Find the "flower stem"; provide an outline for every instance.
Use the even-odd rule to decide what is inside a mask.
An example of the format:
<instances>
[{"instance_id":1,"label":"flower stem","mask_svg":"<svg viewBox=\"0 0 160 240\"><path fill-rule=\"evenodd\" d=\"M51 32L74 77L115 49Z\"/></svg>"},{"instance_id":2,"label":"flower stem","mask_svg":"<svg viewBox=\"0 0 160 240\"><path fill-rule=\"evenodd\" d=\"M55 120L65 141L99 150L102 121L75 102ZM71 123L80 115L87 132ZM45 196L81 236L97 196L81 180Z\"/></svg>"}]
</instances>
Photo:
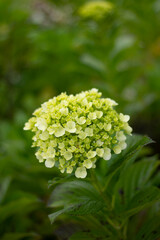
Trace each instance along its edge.
<instances>
[{"instance_id":1,"label":"flower stem","mask_svg":"<svg viewBox=\"0 0 160 240\"><path fill-rule=\"evenodd\" d=\"M127 226L123 226L125 225L119 223L116 219L117 218L112 209L112 205L111 200L107 195L108 194L105 194L99 181L98 180L96 175L94 169L91 169L91 181L94 186L97 190L103 199L106 204L106 207L108 211L108 213L105 217L108 223L117 231L118 231L118 235L123 235L123 239L126 239ZM122 229L123 227L123 231L122 233Z\"/></svg>"},{"instance_id":2,"label":"flower stem","mask_svg":"<svg viewBox=\"0 0 160 240\"><path fill-rule=\"evenodd\" d=\"M110 211L111 207L110 200L106 195L105 196L102 190L102 188L96 176L94 169L91 169L90 173L91 171L91 177L92 183L97 190L98 191L105 202L107 206L106 206L109 211Z\"/></svg>"}]
</instances>

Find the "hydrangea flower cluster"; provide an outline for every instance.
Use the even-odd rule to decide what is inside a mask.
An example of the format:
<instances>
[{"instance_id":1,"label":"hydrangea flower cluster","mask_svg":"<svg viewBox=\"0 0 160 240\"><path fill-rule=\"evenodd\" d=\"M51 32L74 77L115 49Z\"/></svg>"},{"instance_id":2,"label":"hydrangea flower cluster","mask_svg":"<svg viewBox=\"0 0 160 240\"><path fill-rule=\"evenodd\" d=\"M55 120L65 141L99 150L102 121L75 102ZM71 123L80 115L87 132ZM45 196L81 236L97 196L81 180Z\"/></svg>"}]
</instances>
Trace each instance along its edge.
<instances>
[{"instance_id":1,"label":"hydrangea flower cluster","mask_svg":"<svg viewBox=\"0 0 160 240\"><path fill-rule=\"evenodd\" d=\"M93 1L85 3L80 9L79 12L80 15L85 18L92 18L96 20L99 20L104 18L108 13L112 12L114 7L112 3L111 2L100 0L102 1Z\"/></svg>"},{"instance_id":2,"label":"hydrangea flower cluster","mask_svg":"<svg viewBox=\"0 0 160 240\"><path fill-rule=\"evenodd\" d=\"M56 97L55 97L44 103L32 114L34 115L25 125L24 130L30 130L34 132L33 141L33 147L39 147L35 155L40 162L44 162L46 167L51 168L56 165L62 173L66 172L71 174L74 170L76 178L84 178L88 175L86 169L95 168L96 161L101 157L105 160L109 160L112 153L119 154L127 145L125 141L127 134L131 134L132 128L128 125L129 115L118 114L113 108L118 103L108 98L101 98L101 93L96 89L91 89L93 90L82 92L74 96L63 93Z\"/></svg>"}]
</instances>

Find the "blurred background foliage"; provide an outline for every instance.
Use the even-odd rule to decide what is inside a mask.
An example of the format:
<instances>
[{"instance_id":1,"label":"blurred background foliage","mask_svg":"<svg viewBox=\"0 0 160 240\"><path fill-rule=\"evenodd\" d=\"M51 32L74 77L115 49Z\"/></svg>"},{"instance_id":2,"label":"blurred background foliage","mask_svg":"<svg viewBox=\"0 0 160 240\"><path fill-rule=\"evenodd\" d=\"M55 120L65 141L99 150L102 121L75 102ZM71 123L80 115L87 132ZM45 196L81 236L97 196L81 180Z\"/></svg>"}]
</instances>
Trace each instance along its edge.
<instances>
[{"instance_id":1,"label":"blurred background foliage","mask_svg":"<svg viewBox=\"0 0 160 240\"><path fill-rule=\"evenodd\" d=\"M118 110L131 115L131 124L135 132L149 135L157 142L160 134L159 119L160 97L160 0L142 0L138 2L131 0L113 0L110 4L104 1L100 8L96 7L94 1L52 0L0 0L0 106L1 110L0 131L0 229L1 239L56 239L55 232L56 224L51 226L47 216L49 211L46 206L51 190L47 188L48 180L59 174L54 170L47 169L35 161L34 150L30 148L31 142L31 137L29 133L24 133L22 129L25 121L30 117L34 109L40 106L43 102L64 91L68 93L75 93L92 88L97 88L102 91L103 96L112 98L119 103ZM157 153L159 149L158 142L148 151L152 153Z\"/></svg>"}]
</instances>

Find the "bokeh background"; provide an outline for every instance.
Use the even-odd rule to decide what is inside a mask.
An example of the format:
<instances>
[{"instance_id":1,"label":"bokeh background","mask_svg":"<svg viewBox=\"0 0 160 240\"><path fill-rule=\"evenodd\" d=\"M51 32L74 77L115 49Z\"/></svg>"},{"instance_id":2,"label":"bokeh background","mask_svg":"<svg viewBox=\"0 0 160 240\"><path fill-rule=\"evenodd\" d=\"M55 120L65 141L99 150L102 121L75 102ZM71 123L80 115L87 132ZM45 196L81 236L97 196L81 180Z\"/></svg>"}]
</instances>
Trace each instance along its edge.
<instances>
[{"instance_id":1,"label":"bokeh background","mask_svg":"<svg viewBox=\"0 0 160 240\"><path fill-rule=\"evenodd\" d=\"M48 181L59 174L53 169L47 169L42 165L38 163L34 155L34 151L31 147L31 134L23 131L24 123L31 117L31 113L45 101L62 92L75 93L97 87L102 92L104 97L109 97L120 103L116 110L131 115L130 123L135 133L139 133L148 135L157 142L147 149L149 155L158 154L160 146L158 142L160 134L160 97L160 0L143 0L139 1L129 0L114 0L109 3L105 1L99 7L96 2L84 0L79 1L69 0L0 0L0 7L0 137L0 239L4 240L31 239L42 240L57 239L58 234L57 225L51 225L47 216L50 211L47 205L51 190L48 186Z\"/></svg>"}]
</instances>

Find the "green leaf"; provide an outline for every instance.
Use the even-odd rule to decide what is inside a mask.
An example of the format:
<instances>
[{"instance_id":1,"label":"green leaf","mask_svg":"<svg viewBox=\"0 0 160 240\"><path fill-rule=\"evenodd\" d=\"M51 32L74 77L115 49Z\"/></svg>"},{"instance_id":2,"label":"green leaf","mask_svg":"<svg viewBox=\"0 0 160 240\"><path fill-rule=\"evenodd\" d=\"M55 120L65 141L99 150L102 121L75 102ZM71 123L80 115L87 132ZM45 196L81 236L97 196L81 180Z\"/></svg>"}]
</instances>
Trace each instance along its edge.
<instances>
[{"instance_id":1,"label":"green leaf","mask_svg":"<svg viewBox=\"0 0 160 240\"><path fill-rule=\"evenodd\" d=\"M85 231L78 232L72 235L69 239L70 240L94 240L98 239L105 240L112 240L114 239L108 236L109 235L104 234L100 231L97 230L95 231L92 230L92 231L85 232Z\"/></svg>"},{"instance_id":2,"label":"green leaf","mask_svg":"<svg viewBox=\"0 0 160 240\"><path fill-rule=\"evenodd\" d=\"M125 215L127 217L131 216L142 210L147 207L148 207L157 201L159 201L160 199L160 190L157 188L152 186L150 187L149 187L144 190L139 191L131 200L128 204L124 213L122 214Z\"/></svg>"},{"instance_id":3,"label":"green leaf","mask_svg":"<svg viewBox=\"0 0 160 240\"><path fill-rule=\"evenodd\" d=\"M95 239L92 235L92 234L85 232L79 232L74 234L68 239L71 240L83 240L81 239L86 240L94 240Z\"/></svg>"},{"instance_id":4,"label":"green leaf","mask_svg":"<svg viewBox=\"0 0 160 240\"><path fill-rule=\"evenodd\" d=\"M66 213L74 215L81 215L94 214L96 213L104 207L104 205L98 193L91 184L85 181L80 180L76 180L74 181L66 182L60 185L55 188L49 201L49 206L52 207L58 207L63 206L64 208L60 210L53 213L53 214L49 215L49 217L52 223L60 214Z\"/></svg>"},{"instance_id":5,"label":"green leaf","mask_svg":"<svg viewBox=\"0 0 160 240\"><path fill-rule=\"evenodd\" d=\"M62 209L58 211L53 213L48 216L52 224L54 222L57 217L66 212L67 212L67 211L66 207L65 209Z\"/></svg>"},{"instance_id":6,"label":"green leaf","mask_svg":"<svg viewBox=\"0 0 160 240\"><path fill-rule=\"evenodd\" d=\"M53 179L48 181L48 187L51 188L49 187L54 187L58 184L65 182L70 181L72 177L72 174L68 175L62 178L63 177L56 177Z\"/></svg>"},{"instance_id":7,"label":"green leaf","mask_svg":"<svg viewBox=\"0 0 160 240\"><path fill-rule=\"evenodd\" d=\"M97 213L104 208L104 205L102 201L87 200L87 201L80 202L69 206L70 207L65 207L65 208L51 214L50 213L49 217L52 224L59 215L66 213L70 215L79 216L87 215L91 214L95 214Z\"/></svg>"},{"instance_id":8,"label":"green leaf","mask_svg":"<svg viewBox=\"0 0 160 240\"><path fill-rule=\"evenodd\" d=\"M151 158L144 160L136 163L127 168L119 178L114 190L115 200L116 209L126 208L125 207L131 199L138 191L142 190L145 185L149 185L151 184L149 180L153 173L155 171L159 164L159 163L155 158L149 159Z\"/></svg>"},{"instance_id":9,"label":"green leaf","mask_svg":"<svg viewBox=\"0 0 160 240\"><path fill-rule=\"evenodd\" d=\"M136 159L137 155L142 148L142 147L146 145L154 142L152 139L147 136L134 135L129 137L128 136L127 143L127 147L122 153L118 155L114 155L114 157L107 163L109 163L107 172L106 174L108 175L114 171L116 169L122 165L122 164L127 163L125 166L126 167L129 165Z\"/></svg>"},{"instance_id":10,"label":"green leaf","mask_svg":"<svg viewBox=\"0 0 160 240\"><path fill-rule=\"evenodd\" d=\"M103 202L102 201L98 201L90 200L92 201L88 200L90 201L85 201L75 205L69 209L68 213L70 213L72 215L79 215L77 216L84 215L95 214L99 211L103 209L105 206Z\"/></svg>"},{"instance_id":11,"label":"green leaf","mask_svg":"<svg viewBox=\"0 0 160 240\"><path fill-rule=\"evenodd\" d=\"M38 200L36 197L33 196L29 198L25 197L12 201L0 207L0 222L2 222L13 215L18 214L24 213L32 211L33 208L35 208L35 203L38 206L39 201Z\"/></svg>"},{"instance_id":12,"label":"green leaf","mask_svg":"<svg viewBox=\"0 0 160 240\"><path fill-rule=\"evenodd\" d=\"M160 238L160 215L157 215L150 219L145 222L139 231L136 235L136 240L155 240Z\"/></svg>"},{"instance_id":13,"label":"green leaf","mask_svg":"<svg viewBox=\"0 0 160 240\"><path fill-rule=\"evenodd\" d=\"M152 184L158 187L160 184L160 171L158 172L157 173L154 177L153 175Z\"/></svg>"},{"instance_id":14,"label":"green leaf","mask_svg":"<svg viewBox=\"0 0 160 240\"><path fill-rule=\"evenodd\" d=\"M109 191L107 192L112 192L113 188L113 186L117 183L120 174L123 175L123 172L134 162L138 155L141 149L146 145L153 142L150 138L146 136L134 135L127 138L127 147L122 153L118 155L114 155L108 163L108 167L105 176L106 174L106 177L104 189L106 189Z\"/></svg>"},{"instance_id":15,"label":"green leaf","mask_svg":"<svg viewBox=\"0 0 160 240\"><path fill-rule=\"evenodd\" d=\"M84 201L85 200L100 200L100 198L99 194L91 184L85 181L79 180L74 180L76 181L72 181L63 183L62 184L57 186L52 193L51 197L50 197L48 205L52 207L56 207L65 206L69 204L72 204L80 201L80 200Z\"/></svg>"},{"instance_id":16,"label":"green leaf","mask_svg":"<svg viewBox=\"0 0 160 240\"><path fill-rule=\"evenodd\" d=\"M34 233L7 233L0 239L3 240L10 240L8 239L14 240L29 239L36 239L36 236L38 240L39 235Z\"/></svg>"},{"instance_id":17,"label":"green leaf","mask_svg":"<svg viewBox=\"0 0 160 240\"><path fill-rule=\"evenodd\" d=\"M9 177L5 177L7 178L4 178L0 185L0 204L2 202L5 197L7 191L9 187L11 180L11 178Z\"/></svg>"}]
</instances>

